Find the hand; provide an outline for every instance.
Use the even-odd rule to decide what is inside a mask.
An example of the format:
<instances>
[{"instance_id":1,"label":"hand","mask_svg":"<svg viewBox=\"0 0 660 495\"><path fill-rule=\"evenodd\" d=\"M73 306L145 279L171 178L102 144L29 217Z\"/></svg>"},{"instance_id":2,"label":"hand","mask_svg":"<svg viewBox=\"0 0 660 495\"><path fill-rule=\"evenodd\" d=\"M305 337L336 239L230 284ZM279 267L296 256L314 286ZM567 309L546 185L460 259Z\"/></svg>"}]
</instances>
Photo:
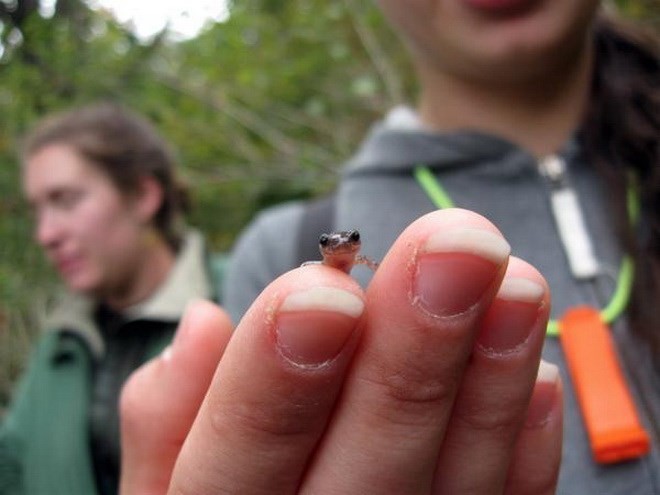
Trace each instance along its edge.
<instances>
[{"instance_id":1,"label":"hand","mask_svg":"<svg viewBox=\"0 0 660 495\"><path fill-rule=\"evenodd\" d=\"M549 309L549 292L543 277L530 265L509 255L509 248L497 229L482 217L462 209L433 212L413 223L394 243L365 293L347 274L324 266L308 266L286 273L263 291L243 318L223 353L231 326L222 312L211 306L192 306L169 353L135 373L125 388L122 400L123 442L122 493L214 494L219 493L374 493L381 494L480 493L537 494L554 493L561 454L561 386L555 366L539 363Z\"/></svg>"}]
</instances>

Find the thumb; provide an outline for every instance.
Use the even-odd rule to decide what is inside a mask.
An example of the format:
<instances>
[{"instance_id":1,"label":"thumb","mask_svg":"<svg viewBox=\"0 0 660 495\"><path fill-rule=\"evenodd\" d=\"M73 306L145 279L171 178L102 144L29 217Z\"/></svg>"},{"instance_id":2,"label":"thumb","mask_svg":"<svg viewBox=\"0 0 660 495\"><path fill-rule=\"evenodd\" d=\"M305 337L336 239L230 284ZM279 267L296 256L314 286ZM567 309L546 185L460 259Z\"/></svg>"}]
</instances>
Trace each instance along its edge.
<instances>
[{"instance_id":1,"label":"thumb","mask_svg":"<svg viewBox=\"0 0 660 495\"><path fill-rule=\"evenodd\" d=\"M122 460L120 491L122 495L149 493L166 493L174 464L203 399L232 332L232 324L226 313L217 306L207 301L200 300L189 304L179 325L173 343L159 356L142 366L131 375L123 388L120 401Z\"/></svg>"}]
</instances>

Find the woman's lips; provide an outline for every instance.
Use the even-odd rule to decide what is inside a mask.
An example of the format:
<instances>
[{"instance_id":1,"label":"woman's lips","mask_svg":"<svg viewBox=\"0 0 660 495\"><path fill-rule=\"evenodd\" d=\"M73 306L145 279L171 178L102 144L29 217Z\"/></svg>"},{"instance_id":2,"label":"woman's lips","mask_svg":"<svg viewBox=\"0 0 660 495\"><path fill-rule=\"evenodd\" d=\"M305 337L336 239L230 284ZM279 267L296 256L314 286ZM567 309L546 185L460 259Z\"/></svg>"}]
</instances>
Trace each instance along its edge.
<instances>
[{"instance_id":1,"label":"woman's lips","mask_svg":"<svg viewBox=\"0 0 660 495\"><path fill-rule=\"evenodd\" d=\"M482 11L489 14L498 15L514 14L526 10L537 2L537 0L464 0L465 3L473 9Z\"/></svg>"},{"instance_id":2,"label":"woman's lips","mask_svg":"<svg viewBox=\"0 0 660 495\"><path fill-rule=\"evenodd\" d=\"M80 266L82 262L81 258L77 257L67 257L65 258L57 259L56 266L60 274L65 275L74 271Z\"/></svg>"}]
</instances>

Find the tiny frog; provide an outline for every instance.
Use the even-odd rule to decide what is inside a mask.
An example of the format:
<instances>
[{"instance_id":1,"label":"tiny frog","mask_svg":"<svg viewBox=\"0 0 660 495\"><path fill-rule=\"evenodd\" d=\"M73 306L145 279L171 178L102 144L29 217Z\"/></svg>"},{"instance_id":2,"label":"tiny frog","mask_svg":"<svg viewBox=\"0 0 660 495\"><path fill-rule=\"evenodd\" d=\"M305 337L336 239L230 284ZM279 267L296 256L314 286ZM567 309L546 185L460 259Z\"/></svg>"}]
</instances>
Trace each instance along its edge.
<instances>
[{"instance_id":1,"label":"tiny frog","mask_svg":"<svg viewBox=\"0 0 660 495\"><path fill-rule=\"evenodd\" d=\"M319 247L322 257L322 261L313 261L304 263L303 266L311 264L321 264L338 269L348 274L355 264L364 264L374 271L378 268L378 263L358 253L361 246L360 233L356 230L349 231L341 231L328 234L322 234L319 238Z\"/></svg>"}]
</instances>

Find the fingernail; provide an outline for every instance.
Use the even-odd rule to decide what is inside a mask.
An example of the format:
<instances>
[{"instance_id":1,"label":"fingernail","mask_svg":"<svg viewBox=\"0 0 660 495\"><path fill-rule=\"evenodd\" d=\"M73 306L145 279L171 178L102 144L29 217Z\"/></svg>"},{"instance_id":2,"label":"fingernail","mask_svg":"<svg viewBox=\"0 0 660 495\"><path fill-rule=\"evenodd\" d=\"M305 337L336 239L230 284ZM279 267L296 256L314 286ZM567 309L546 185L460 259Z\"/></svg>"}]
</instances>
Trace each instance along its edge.
<instances>
[{"instance_id":1,"label":"fingernail","mask_svg":"<svg viewBox=\"0 0 660 495\"><path fill-rule=\"evenodd\" d=\"M437 233L431 236L423 247L417 266L414 288L416 301L427 311L438 316L448 316L460 314L466 311L477 303L493 282L501 267L506 261L510 253L510 246L502 237L490 231L475 229L456 229Z\"/></svg>"},{"instance_id":2,"label":"fingernail","mask_svg":"<svg viewBox=\"0 0 660 495\"><path fill-rule=\"evenodd\" d=\"M529 279L517 277L508 277L503 280L498 293L493 303L484 318L481 330L476 343L481 349L490 354L500 355L514 352L522 346L528 339L538 319L545 290L543 286Z\"/></svg>"},{"instance_id":3,"label":"fingernail","mask_svg":"<svg viewBox=\"0 0 660 495\"><path fill-rule=\"evenodd\" d=\"M169 345L162 351L160 356L163 360L168 361L172 359L172 345Z\"/></svg>"},{"instance_id":4,"label":"fingernail","mask_svg":"<svg viewBox=\"0 0 660 495\"><path fill-rule=\"evenodd\" d=\"M186 340L186 337L189 332L191 327L190 323L194 311L193 307L196 301L190 301L186 306L176 331L172 344L173 347L176 347Z\"/></svg>"},{"instance_id":5,"label":"fingernail","mask_svg":"<svg viewBox=\"0 0 660 495\"><path fill-rule=\"evenodd\" d=\"M185 308L178 325L171 343L165 347L165 349L161 352L160 357L165 361L170 361L173 355L182 344L182 343L186 341L187 336L190 332L191 325L189 323L191 317L192 309L191 311L192 302L189 302Z\"/></svg>"},{"instance_id":6,"label":"fingernail","mask_svg":"<svg viewBox=\"0 0 660 495\"><path fill-rule=\"evenodd\" d=\"M195 316L195 307L200 300L196 299L189 302L186 306L181 317L181 319L174 335L174 339L172 342L172 348L175 349L185 341L187 337L195 326L194 324Z\"/></svg>"},{"instance_id":7,"label":"fingernail","mask_svg":"<svg viewBox=\"0 0 660 495\"><path fill-rule=\"evenodd\" d=\"M550 419L556 403L558 394L557 393L559 378L559 372L558 367L545 361L541 361L539 368L533 394L528 409L526 421L526 426L530 428L540 427L546 424Z\"/></svg>"},{"instance_id":8,"label":"fingernail","mask_svg":"<svg viewBox=\"0 0 660 495\"><path fill-rule=\"evenodd\" d=\"M308 290L293 293L287 296L279 308L276 324L276 339L280 354L293 364L304 367L321 367L338 356L355 328L357 320L364 310L364 303L358 296L338 288L326 287L316 287Z\"/></svg>"}]
</instances>

